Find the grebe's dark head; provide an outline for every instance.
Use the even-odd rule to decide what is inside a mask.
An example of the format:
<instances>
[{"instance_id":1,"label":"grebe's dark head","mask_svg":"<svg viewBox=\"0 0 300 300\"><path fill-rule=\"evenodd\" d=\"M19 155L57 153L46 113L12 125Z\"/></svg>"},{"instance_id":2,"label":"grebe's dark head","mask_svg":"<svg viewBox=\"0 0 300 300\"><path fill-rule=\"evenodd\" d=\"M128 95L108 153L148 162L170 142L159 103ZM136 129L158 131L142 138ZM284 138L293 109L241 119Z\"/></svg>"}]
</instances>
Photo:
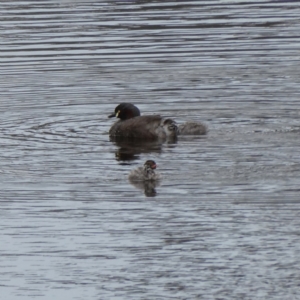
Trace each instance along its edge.
<instances>
[{"instance_id":1,"label":"grebe's dark head","mask_svg":"<svg viewBox=\"0 0 300 300\"><path fill-rule=\"evenodd\" d=\"M121 103L115 108L115 112L107 117L110 117L108 118L116 117L122 119L120 120L125 120L133 118L137 116L140 116L140 110L134 105L130 103Z\"/></svg>"}]
</instances>

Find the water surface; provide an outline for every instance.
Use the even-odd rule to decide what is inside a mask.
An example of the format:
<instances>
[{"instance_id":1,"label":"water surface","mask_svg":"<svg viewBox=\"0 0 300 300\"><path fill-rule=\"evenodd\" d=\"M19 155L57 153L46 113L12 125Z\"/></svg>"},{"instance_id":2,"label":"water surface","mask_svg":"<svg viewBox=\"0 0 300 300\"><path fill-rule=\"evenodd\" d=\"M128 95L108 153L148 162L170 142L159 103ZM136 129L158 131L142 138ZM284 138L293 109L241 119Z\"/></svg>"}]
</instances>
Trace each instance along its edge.
<instances>
[{"instance_id":1,"label":"water surface","mask_svg":"<svg viewBox=\"0 0 300 300\"><path fill-rule=\"evenodd\" d=\"M298 229L300 224L299 198L300 146L299 90L300 10L297 2L217 1L131 1L10 1L0 3L1 30L0 39L0 107L2 114L0 123L1 229L0 264L1 294L7 299L145 299L298 299L299 290L300 249ZM138 146L115 144L108 139L108 131L114 120L106 118L123 101L135 103L144 114L158 113L175 119L179 124L188 120L205 122L209 129L208 135L200 137L181 137L176 143ZM164 178L159 186L149 187L131 185L126 178L130 170L144 163L148 159L155 159Z\"/></svg>"}]
</instances>

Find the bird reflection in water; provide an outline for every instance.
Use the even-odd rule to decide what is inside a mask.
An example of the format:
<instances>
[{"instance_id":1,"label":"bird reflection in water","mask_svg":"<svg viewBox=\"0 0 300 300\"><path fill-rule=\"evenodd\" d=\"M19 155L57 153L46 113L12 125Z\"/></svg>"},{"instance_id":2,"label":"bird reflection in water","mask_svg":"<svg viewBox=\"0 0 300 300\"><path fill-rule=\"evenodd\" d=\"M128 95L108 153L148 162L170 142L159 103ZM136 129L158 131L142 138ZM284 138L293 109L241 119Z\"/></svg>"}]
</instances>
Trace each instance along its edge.
<instances>
[{"instance_id":1,"label":"bird reflection in water","mask_svg":"<svg viewBox=\"0 0 300 300\"><path fill-rule=\"evenodd\" d=\"M118 147L115 153L116 160L121 161L132 161L138 159L140 154L156 153L159 154L163 152L162 147L172 148L176 146L177 139L173 139L166 142L156 141L151 142L138 140L131 140L119 138L109 138Z\"/></svg>"}]
</instances>

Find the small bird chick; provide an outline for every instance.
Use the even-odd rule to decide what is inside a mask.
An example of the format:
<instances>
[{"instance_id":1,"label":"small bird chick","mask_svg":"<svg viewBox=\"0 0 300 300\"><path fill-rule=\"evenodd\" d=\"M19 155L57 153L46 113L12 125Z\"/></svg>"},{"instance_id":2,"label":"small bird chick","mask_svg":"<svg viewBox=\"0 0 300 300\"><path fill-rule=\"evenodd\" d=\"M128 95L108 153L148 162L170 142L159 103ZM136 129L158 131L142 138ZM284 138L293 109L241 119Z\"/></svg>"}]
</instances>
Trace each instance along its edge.
<instances>
[{"instance_id":1,"label":"small bird chick","mask_svg":"<svg viewBox=\"0 0 300 300\"><path fill-rule=\"evenodd\" d=\"M155 161L151 160L147 160L144 164L144 166L142 167L138 167L138 168L131 171L128 177L130 181L155 181L160 179L161 177L161 175L160 174L155 172L154 170L156 169L156 165Z\"/></svg>"}]
</instances>

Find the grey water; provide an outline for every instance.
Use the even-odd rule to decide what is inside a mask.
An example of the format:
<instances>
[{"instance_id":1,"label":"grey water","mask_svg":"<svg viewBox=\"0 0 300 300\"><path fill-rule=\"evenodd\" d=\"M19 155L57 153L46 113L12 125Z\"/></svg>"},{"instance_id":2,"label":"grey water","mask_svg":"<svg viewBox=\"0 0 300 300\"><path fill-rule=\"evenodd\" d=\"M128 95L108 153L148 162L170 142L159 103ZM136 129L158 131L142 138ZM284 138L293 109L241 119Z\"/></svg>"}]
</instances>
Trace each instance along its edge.
<instances>
[{"instance_id":1,"label":"grey water","mask_svg":"<svg viewBox=\"0 0 300 300\"><path fill-rule=\"evenodd\" d=\"M300 7L297 1L158 1L149 0L107 1L15 1L0 2L0 179L0 265L1 299L281 299L299 299L300 273L300 189L299 185L300 171ZM133 102L145 114L158 114L175 119L179 124L188 121L204 122L210 130L206 136L180 137L177 142L151 145L110 142L108 131L114 120L106 118L120 102ZM148 159L154 159L164 179L157 186L133 185L127 179L128 172L144 163Z\"/></svg>"}]
</instances>

